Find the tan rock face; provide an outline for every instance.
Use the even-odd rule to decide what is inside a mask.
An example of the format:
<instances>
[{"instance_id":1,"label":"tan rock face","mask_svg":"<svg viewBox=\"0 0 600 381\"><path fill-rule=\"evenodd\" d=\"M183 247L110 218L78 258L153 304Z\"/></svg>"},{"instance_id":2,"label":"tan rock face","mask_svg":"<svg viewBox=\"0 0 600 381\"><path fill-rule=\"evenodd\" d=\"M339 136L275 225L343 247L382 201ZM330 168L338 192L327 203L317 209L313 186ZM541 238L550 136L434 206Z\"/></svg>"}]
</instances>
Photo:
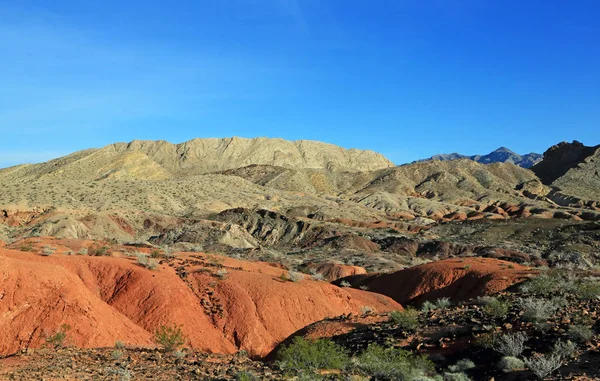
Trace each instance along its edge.
<instances>
[{"instance_id":1,"label":"tan rock face","mask_svg":"<svg viewBox=\"0 0 600 381\"><path fill-rule=\"evenodd\" d=\"M249 139L233 137L221 139L195 139L179 144L174 144L163 141L133 141L129 143L116 143L102 148L82 151L46 163L31 165L0 171L0 176L3 174L13 178L24 177L37 178L41 176L74 180L122 179L156 180L201 174L254 165L267 165L299 169L322 169L344 171L368 171L391 167L395 165L380 154L373 151L350 149L315 141L289 141L281 139L259 138Z\"/></svg>"}]
</instances>

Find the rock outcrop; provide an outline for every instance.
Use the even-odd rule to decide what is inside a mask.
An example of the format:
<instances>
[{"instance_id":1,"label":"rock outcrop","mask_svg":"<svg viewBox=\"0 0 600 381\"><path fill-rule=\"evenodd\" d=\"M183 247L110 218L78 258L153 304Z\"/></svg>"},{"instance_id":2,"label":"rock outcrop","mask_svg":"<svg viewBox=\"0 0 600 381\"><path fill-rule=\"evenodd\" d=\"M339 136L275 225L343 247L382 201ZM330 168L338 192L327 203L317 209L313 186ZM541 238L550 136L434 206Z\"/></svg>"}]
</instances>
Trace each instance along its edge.
<instances>
[{"instance_id":1,"label":"rock outcrop","mask_svg":"<svg viewBox=\"0 0 600 381\"><path fill-rule=\"evenodd\" d=\"M340 279L334 283L348 282L354 287L364 286L371 291L389 296L401 304L417 304L427 301L432 301L443 297L447 297L454 301L465 300L471 298L492 294L503 290L525 279L535 273L527 267L504 261L488 258L470 258L460 259L452 258L417 266L391 273L368 274L351 276Z\"/></svg>"}]
</instances>

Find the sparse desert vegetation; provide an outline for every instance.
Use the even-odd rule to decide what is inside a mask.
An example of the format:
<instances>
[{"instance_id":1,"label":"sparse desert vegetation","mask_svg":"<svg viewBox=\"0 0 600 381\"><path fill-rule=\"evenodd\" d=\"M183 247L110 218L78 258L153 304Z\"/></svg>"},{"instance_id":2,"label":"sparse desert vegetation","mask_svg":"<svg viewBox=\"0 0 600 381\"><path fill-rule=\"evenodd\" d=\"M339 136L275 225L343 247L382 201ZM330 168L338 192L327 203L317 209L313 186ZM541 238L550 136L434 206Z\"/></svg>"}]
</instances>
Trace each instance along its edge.
<instances>
[{"instance_id":1,"label":"sparse desert vegetation","mask_svg":"<svg viewBox=\"0 0 600 381\"><path fill-rule=\"evenodd\" d=\"M537 172L505 164L487 166L471 161L427 162L392 168L375 156L381 167L374 170L289 167L264 164L206 172L198 168L183 173L168 154L158 162L153 152L119 146L123 160L149 154L131 176L132 166L94 175L101 162L103 168L114 160L113 152L100 150L86 161L63 159L50 166L42 164L0 174L7 182L0 200L26 198L29 205L52 201L61 209L6 210L3 219L0 271L11 276L3 282L0 296L16 295L0 306L0 316L11 316L24 302L31 307L19 318L0 326L6 334L0 341L1 354L23 359L23 367L0 367L0 378L24 379L28 377L134 379L146 377L251 380L442 380L535 379L558 380L600 376L589 365L599 362L600 281L598 247L600 213L595 202L558 203L554 182L543 183ZM32 333L26 344L19 338L22 331ZM561 192L572 191L560 178Z\"/></svg>"}]
</instances>

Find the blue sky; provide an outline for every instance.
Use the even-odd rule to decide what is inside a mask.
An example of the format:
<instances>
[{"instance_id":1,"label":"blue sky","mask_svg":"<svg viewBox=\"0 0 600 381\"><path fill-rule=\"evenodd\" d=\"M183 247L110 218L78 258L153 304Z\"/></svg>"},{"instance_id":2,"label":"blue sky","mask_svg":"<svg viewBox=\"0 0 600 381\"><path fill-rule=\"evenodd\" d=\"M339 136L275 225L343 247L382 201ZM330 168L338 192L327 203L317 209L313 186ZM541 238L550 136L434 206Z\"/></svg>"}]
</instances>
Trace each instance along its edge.
<instances>
[{"instance_id":1,"label":"blue sky","mask_svg":"<svg viewBox=\"0 0 600 381\"><path fill-rule=\"evenodd\" d=\"M589 145L600 144L600 5L597 1L429 0L244 0L176 1L0 0L0 131L3 143L0 152L0 166L45 160L81 149L136 139L164 139L175 143L198 137L261 136L319 140L350 147L378 150L398 164L440 153L459 152L466 154L485 153L504 145L518 152L541 151L560 141L577 139Z\"/></svg>"}]
</instances>

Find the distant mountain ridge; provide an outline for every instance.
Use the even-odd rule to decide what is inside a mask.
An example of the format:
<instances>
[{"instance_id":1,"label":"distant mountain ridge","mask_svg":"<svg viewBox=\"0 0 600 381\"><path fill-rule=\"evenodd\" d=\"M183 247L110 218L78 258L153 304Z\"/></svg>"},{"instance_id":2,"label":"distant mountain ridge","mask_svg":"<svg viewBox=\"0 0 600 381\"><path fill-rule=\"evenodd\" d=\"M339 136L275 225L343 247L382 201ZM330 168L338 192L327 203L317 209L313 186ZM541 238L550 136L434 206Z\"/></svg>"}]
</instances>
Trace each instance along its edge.
<instances>
[{"instance_id":1,"label":"distant mountain ridge","mask_svg":"<svg viewBox=\"0 0 600 381\"><path fill-rule=\"evenodd\" d=\"M461 159L469 159L483 164L500 163L508 162L524 168L529 168L542 160L543 156L542 154L534 153L529 153L524 155L520 155L505 147L501 147L490 153L485 155L476 155L468 156L457 153L443 154L438 154L431 157L430 158L417 161L418 162L434 160L443 161Z\"/></svg>"},{"instance_id":2,"label":"distant mountain ridge","mask_svg":"<svg viewBox=\"0 0 600 381\"><path fill-rule=\"evenodd\" d=\"M135 140L128 143L115 143L99 149L90 149L78 152L44 163L0 169L0 176L5 178L9 173L14 179L47 177L76 180L95 180L112 178L148 179L161 180L171 178L180 178L254 165L269 165L294 169L321 169L333 171L361 172L388 168L396 166L381 154L369 150L347 149L331 144L315 141L304 140L292 141L275 138L214 138L194 139L178 144L174 144L164 141L155 141Z\"/></svg>"}]
</instances>

